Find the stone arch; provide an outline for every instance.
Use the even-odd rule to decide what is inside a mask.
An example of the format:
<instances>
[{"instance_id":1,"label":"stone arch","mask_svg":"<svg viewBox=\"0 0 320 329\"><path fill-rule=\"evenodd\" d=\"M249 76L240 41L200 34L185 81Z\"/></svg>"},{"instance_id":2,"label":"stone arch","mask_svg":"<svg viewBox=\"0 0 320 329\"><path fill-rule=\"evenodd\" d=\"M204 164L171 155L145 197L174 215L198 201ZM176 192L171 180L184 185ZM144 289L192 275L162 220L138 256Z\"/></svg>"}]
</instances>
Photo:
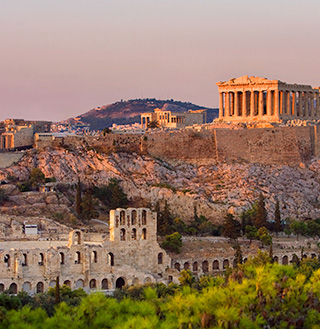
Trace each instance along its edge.
<instances>
[{"instance_id":1,"label":"stone arch","mask_svg":"<svg viewBox=\"0 0 320 329\"><path fill-rule=\"evenodd\" d=\"M28 258L26 253L23 253L22 266L28 266Z\"/></svg>"},{"instance_id":2,"label":"stone arch","mask_svg":"<svg viewBox=\"0 0 320 329\"><path fill-rule=\"evenodd\" d=\"M104 278L101 283L101 288L102 290L106 290L109 289L109 285L108 280L107 278Z\"/></svg>"},{"instance_id":3,"label":"stone arch","mask_svg":"<svg viewBox=\"0 0 320 329\"><path fill-rule=\"evenodd\" d=\"M152 282L151 278L150 277L146 277L144 280L144 284L148 284Z\"/></svg>"},{"instance_id":4,"label":"stone arch","mask_svg":"<svg viewBox=\"0 0 320 329\"><path fill-rule=\"evenodd\" d=\"M93 250L95 251L92 251L92 256L91 254L92 258L92 262L94 263L97 263L97 251Z\"/></svg>"},{"instance_id":5,"label":"stone arch","mask_svg":"<svg viewBox=\"0 0 320 329\"><path fill-rule=\"evenodd\" d=\"M75 239L74 240L74 244L79 245L80 245L82 241L81 240L81 232L79 231L75 231L74 235Z\"/></svg>"},{"instance_id":6,"label":"stone arch","mask_svg":"<svg viewBox=\"0 0 320 329\"><path fill-rule=\"evenodd\" d=\"M114 266L114 257L113 253L109 252L108 255L108 265L110 266Z\"/></svg>"},{"instance_id":7,"label":"stone arch","mask_svg":"<svg viewBox=\"0 0 320 329\"><path fill-rule=\"evenodd\" d=\"M64 285L65 285L71 288L71 281L69 280L65 280L63 284Z\"/></svg>"},{"instance_id":8,"label":"stone arch","mask_svg":"<svg viewBox=\"0 0 320 329\"><path fill-rule=\"evenodd\" d=\"M38 264L39 266L43 266L44 264L44 254L42 253L39 254Z\"/></svg>"},{"instance_id":9,"label":"stone arch","mask_svg":"<svg viewBox=\"0 0 320 329\"><path fill-rule=\"evenodd\" d=\"M125 241L126 239L126 232L124 228L123 227L120 231L120 241Z\"/></svg>"},{"instance_id":10,"label":"stone arch","mask_svg":"<svg viewBox=\"0 0 320 329\"><path fill-rule=\"evenodd\" d=\"M136 210L132 210L131 215L131 225L137 225L137 212Z\"/></svg>"},{"instance_id":11,"label":"stone arch","mask_svg":"<svg viewBox=\"0 0 320 329\"><path fill-rule=\"evenodd\" d=\"M4 257L4 262L6 266L6 267L10 267L11 263L11 258L9 254L6 254Z\"/></svg>"},{"instance_id":12,"label":"stone arch","mask_svg":"<svg viewBox=\"0 0 320 329\"><path fill-rule=\"evenodd\" d=\"M161 251L158 255L158 264L163 264L163 254Z\"/></svg>"},{"instance_id":13,"label":"stone arch","mask_svg":"<svg viewBox=\"0 0 320 329\"><path fill-rule=\"evenodd\" d=\"M206 260L202 262L202 270L204 273L208 273L209 271L209 265L207 260Z\"/></svg>"},{"instance_id":14,"label":"stone arch","mask_svg":"<svg viewBox=\"0 0 320 329\"><path fill-rule=\"evenodd\" d=\"M177 262L174 264L174 268L179 271L180 271L180 263Z\"/></svg>"},{"instance_id":15,"label":"stone arch","mask_svg":"<svg viewBox=\"0 0 320 329\"><path fill-rule=\"evenodd\" d=\"M142 210L142 225L147 225L147 211L146 210Z\"/></svg>"},{"instance_id":16,"label":"stone arch","mask_svg":"<svg viewBox=\"0 0 320 329\"><path fill-rule=\"evenodd\" d=\"M279 263L279 257L278 256L274 256L273 259L274 264L275 263Z\"/></svg>"},{"instance_id":17,"label":"stone arch","mask_svg":"<svg viewBox=\"0 0 320 329\"><path fill-rule=\"evenodd\" d=\"M51 280L49 284L49 287L54 288L56 285L56 281L55 280Z\"/></svg>"},{"instance_id":18,"label":"stone arch","mask_svg":"<svg viewBox=\"0 0 320 329\"><path fill-rule=\"evenodd\" d=\"M0 293L4 292L5 289L3 288L5 288L3 283L0 283Z\"/></svg>"},{"instance_id":19,"label":"stone arch","mask_svg":"<svg viewBox=\"0 0 320 329\"><path fill-rule=\"evenodd\" d=\"M9 287L9 294L17 294L18 290L17 288L17 284L15 283L11 283Z\"/></svg>"},{"instance_id":20,"label":"stone arch","mask_svg":"<svg viewBox=\"0 0 320 329\"><path fill-rule=\"evenodd\" d=\"M120 225L125 225L125 211L123 210L121 211L120 212Z\"/></svg>"},{"instance_id":21,"label":"stone arch","mask_svg":"<svg viewBox=\"0 0 320 329\"><path fill-rule=\"evenodd\" d=\"M44 291L44 286L43 282L38 282L36 286L36 293L43 293Z\"/></svg>"},{"instance_id":22,"label":"stone arch","mask_svg":"<svg viewBox=\"0 0 320 329\"><path fill-rule=\"evenodd\" d=\"M136 277L132 280L132 284L135 285L139 285L140 282L138 278Z\"/></svg>"},{"instance_id":23,"label":"stone arch","mask_svg":"<svg viewBox=\"0 0 320 329\"><path fill-rule=\"evenodd\" d=\"M78 250L75 254L75 264L80 264L81 262L81 254Z\"/></svg>"},{"instance_id":24,"label":"stone arch","mask_svg":"<svg viewBox=\"0 0 320 329\"><path fill-rule=\"evenodd\" d=\"M315 259L317 257L315 253L312 253L311 256L312 259Z\"/></svg>"},{"instance_id":25,"label":"stone arch","mask_svg":"<svg viewBox=\"0 0 320 329\"><path fill-rule=\"evenodd\" d=\"M75 289L83 288L84 286L84 281L82 279L78 279L75 283Z\"/></svg>"},{"instance_id":26,"label":"stone arch","mask_svg":"<svg viewBox=\"0 0 320 329\"><path fill-rule=\"evenodd\" d=\"M288 265L288 256L286 255L282 257L282 264L284 265Z\"/></svg>"},{"instance_id":27,"label":"stone arch","mask_svg":"<svg viewBox=\"0 0 320 329\"><path fill-rule=\"evenodd\" d=\"M213 270L219 270L219 261L218 260L214 260L213 263Z\"/></svg>"},{"instance_id":28,"label":"stone arch","mask_svg":"<svg viewBox=\"0 0 320 329\"><path fill-rule=\"evenodd\" d=\"M198 271L198 263L195 261L193 264L193 271L196 272Z\"/></svg>"},{"instance_id":29,"label":"stone arch","mask_svg":"<svg viewBox=\"0 0 320 329\"><path fill-rule=\"evenodd\" d=\"M189 262L185 262L184 265L184 270L189 270L190 269L190 265Z\"/></svg>"},{"instance_id":30,"label":"stone arch","mask_svg":"<svg viewBox=\"0 0 320 329\"><path fill-rule=\"evenodd\" d=\"M148 239L147 238L147 232L146 228L143 228L142 231L142 235L141 239L144 240Z\"/></svg>"},{"instance_id":31,"label":"stone arch","mask_svg":"<svg viewBox=\"0 0 320 329\"><path fill-rule=\"evenodd\" d=\"M122 289L125 284L125 278L121 277L119 277L116 281L116 288L121 289Z\"/></svg>"},{"instance_id":32,"label":"stone arch","mask_svg":"<svg viewBox=\"0 0 320 329\"><path fill-rule=\"evenodd\" d=\"M60 264L63 265L65 264L65 256L63 252L60 252Z\"/></svg>"},{"instance_id":33,"label":"stone arch","mask_svg":"<svg viewBox=\"0 0 320 329\"><path fill-rule=\"evenodd\" d=\"M133 228L132 231L132 235L131 233L132 240L137 240L137 233L136 228Z\"/></svg>"},{"instance_id":34,"label":"stone arch","mask_svg":"<svg viewBox=\"0 0 320 329\"><path fill-rule=\"evenodd\" d=\"M227 269L225 268L229 267L229 260L228 259L224 259L223 264L223 269Z\"/></svg>"},{"instance_id":35,"label":"stone arch","mask_svg":"<svg viewBox=\"0 0 320 329\"><path fill-rule=\"evenodd\" d=\"M293 254L292 257L291 263L294 263L299 264L300 261L298 256L295 254Z\"/></svg>"},{"instance_id":36,"label":"stone arch","mask_svg":"<svg viewBox=\"0 0 320 329\"><path fill-rule=\"evenodd\" d=\"M30 292L31 292L32 287L30 282L26 281L28 282L24 282L22 286L22 290L29 293Z\"/></svg>"},{"instance_id":37,"label":"stone arch","mask_svg":"<svg viewBox=\"0 0 320 329\"><path fill-rule=\"evenodd\" d=\"M82 243L82 234L80 230L74 230L69 233L69 244L68 244L69 246L76 245L81 245Z\"/></svg>"},{"instance_id":38,"label":"stone arch","mask_svg":"<svg viewBox=\"0 0 320 329\"><path fill-rule=\"evenodd\" d=\"M95 279L91 279L89 283L89 288L92 289L96 289L97 288L97 284Z\"/></svg>"}]
</instances>

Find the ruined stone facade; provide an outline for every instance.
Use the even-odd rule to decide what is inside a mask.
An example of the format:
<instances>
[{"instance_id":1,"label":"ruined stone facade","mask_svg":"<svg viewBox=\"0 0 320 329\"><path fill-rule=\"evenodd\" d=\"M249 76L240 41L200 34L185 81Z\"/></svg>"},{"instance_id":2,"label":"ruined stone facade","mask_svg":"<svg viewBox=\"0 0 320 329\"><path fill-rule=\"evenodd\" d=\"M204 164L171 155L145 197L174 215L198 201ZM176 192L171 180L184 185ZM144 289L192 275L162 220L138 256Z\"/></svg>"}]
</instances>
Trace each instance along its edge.
<instances>
[{"instance_id":1,"label":"ruined stone facade","mask_svg":"<svg viewBox=\"0 0 320 329\"><path fill-rule=\"evenodd\" d=\"M162 127L175 129L184 128L187 126L191 126L195 124L202 124L206 123L206 110L190 110L184 113L178 112L167 111L159 109L155 109L154 112L146 113L141 114L141 128L147 128L149 123L153 121L154 122L156 121Z\"/></svg>"},{"instance_id":2,"label":"ruined stone facade","mask_svg":"<svg viewBox=\"0 0 320 329\"><path fill-rule=\"evenodd\" d=\"M31 293L42 292L55 285L56 276L59 276L61 284L65 284L74 289L82 287L87 291L93 289L106 290L133 284L153 282L169 282L168 271L171 265L171 260L164 250L158 244L156 238L156 214L145 208L130 208L126 209L117 209L110 212L110 239L102 239L93 238L79 230L70 231L69 241L62 239L39 241L6 241L0 242L0 291L8 289L13 293L23 290Z\"/></svg>"},{"instance_id":3,"label":"ruined stone facade","mask_svg":"<svg viewBox=\"0 0 320 329\"><path fill-rule=\"evenodd\" d=\"M299 119L305 120L320 119L319 87L313 88L309 85L288 84L278 80L269 80L264 78L243 76L238 78L227 81L217 83L219 91L219 119L227 121L241 121L245 122L256 121L260 121L277 122L282 120Z\"/></svg>"}]
</instances>

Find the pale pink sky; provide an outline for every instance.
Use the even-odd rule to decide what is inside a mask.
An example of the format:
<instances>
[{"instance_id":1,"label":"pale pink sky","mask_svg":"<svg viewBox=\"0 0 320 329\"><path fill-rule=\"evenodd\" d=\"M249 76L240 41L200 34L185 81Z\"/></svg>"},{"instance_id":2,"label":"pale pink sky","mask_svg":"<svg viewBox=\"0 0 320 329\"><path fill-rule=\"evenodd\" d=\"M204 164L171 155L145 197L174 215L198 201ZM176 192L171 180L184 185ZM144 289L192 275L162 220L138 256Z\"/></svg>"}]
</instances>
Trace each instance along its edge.
<instances>
[{"instance_id":1,"label":"pale pink sky","mask_svg":"<svg viewBox=\"0 0 320 329\"><path fill-rule=\"evenodd\" d=\"M216 82L247 74L285 81L289 83L301 83L320 86L320 0L294 0L156 0L19 0L1 0L0 17L0 120L11 117L28 119L61 120L84 113L94 107L112 103L119 100L145 97L189 101L199 105L218 107L218 96Z\"/></svg>"}]
</instances>

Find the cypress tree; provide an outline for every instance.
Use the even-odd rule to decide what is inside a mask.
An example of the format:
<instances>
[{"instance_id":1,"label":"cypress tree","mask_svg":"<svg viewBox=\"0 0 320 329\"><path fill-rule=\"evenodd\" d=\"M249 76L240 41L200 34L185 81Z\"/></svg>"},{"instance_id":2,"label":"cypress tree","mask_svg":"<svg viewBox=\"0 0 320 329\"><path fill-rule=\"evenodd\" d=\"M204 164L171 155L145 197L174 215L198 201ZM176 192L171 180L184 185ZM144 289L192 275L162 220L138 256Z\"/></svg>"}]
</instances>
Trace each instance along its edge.
<instances>
[{"instance_id":1,"label":"cypress tree","mask_svg":"<svg viewBox=\"0 0 320 329\"><path fill-rule=\"evenodd\" d=\"M60 291L59 276L57 276L56 279L55 294L55 304L59 304L60 302Z\"/></svg>"},{"instance_id":2,"label":"cypress tree","mask_svg":"<svg viewBox=\"0 0 320 329\"><path fill-rule=\"evenodd\" d=\"M237 267L238 265L243 263L243 258L241 248L239 244L237 244L236 248L235 257Z\"/></svg>"},{"instance_id":3,"label":"cypress tree","mask_svg":"<svg viewBox=\"0 0 320 329\"><path fill-rule=\"evenodd\" d=\"M276 233L276 236L278 236L278 231L279 233L282 229L281 220L281 216L279 202L277 199L276 205L274 217L275 221L275 224L274 229Z\"/></svg>"},{"instance_id":4,"label":"cypress tree","mask_svg":"<svg viewBox=\"0 0 320 329\"><path fill-rule=\"evenodd\" d=\"M266 227L267 225L267 213L265 207L264 197L263 196L261 192L259 196L258 207L257 212L255 220L255 225L258 229L262 227Z\"/></svg>"}]
</instances>

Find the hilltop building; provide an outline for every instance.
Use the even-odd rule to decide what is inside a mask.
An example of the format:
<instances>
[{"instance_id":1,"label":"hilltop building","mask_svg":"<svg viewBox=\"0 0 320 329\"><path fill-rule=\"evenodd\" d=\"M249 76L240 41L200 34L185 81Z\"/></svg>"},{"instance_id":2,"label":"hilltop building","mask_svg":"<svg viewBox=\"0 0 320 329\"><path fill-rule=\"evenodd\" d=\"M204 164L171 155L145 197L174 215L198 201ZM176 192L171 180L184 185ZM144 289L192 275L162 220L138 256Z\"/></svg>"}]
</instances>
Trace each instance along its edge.
<instances>
[{"instance_id":1,"label":"hilltop building","mask_svg":"<svg viewBox=\"0 0 320 329\"><path fill-rule=\"evenodd\" d=\"M187 126L191 126L195 124L202 124L206 123L206 115L207 113L205 109L201 110L190 110L187 112L173 112L169 110L163 110L156 108L154 112L146 113L141 114L141 128L147 128L150 122L157 122L160 127L176 129L184 128Z\"/></svg>"},{"instance_id":2,"label":"hilltop building","mask_svg":"<svg viewBox=\"0 0 320 329\"><path fill-rule=\"evenodd\" d=\"M282 120L290 120L294 119L309 120L316 120L320 119L319 87L313 88L309 85L288 84L278 80L269 80L264 78L254 77L249 77L245 76L217 83L219 91L219 119L226 121L246 122L255 121L259 121L278 122Z\"/></svg>"}]
</instances>

